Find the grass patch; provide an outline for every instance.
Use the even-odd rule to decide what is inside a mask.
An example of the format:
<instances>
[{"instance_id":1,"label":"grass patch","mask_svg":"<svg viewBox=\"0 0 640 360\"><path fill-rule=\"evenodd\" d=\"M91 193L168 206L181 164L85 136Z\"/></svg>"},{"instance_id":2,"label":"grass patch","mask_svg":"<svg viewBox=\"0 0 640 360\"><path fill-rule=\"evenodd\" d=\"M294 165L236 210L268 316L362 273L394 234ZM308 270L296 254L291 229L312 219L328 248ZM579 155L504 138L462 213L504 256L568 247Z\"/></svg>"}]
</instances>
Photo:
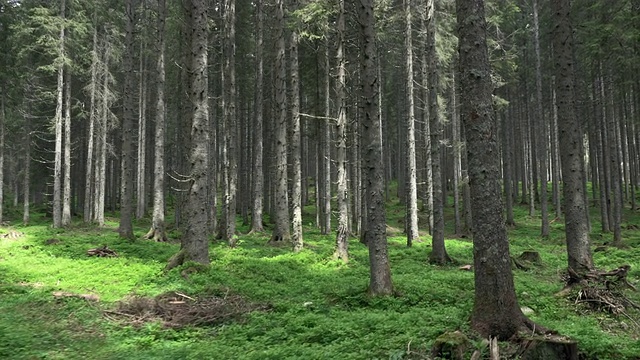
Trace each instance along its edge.
<instances>
[{"instance_id":1,"label":"grass patch","mask_svg":"<svg viewBox=\"0 0 640 360\"><path fill-rule=\"evenodd\" d=\"M322 236L312 225L314 214L305 214L305 250L294 255L288 247L267 246L268 234L240 235L237 247L232 249L217 241L211 244L211 265L194 272L186 271L188 265L163 273L165 262L180 248L176 242L160 243L141 240L132 242L118 238L113 221L101 229L77 223L66 229L51 229L47 222L35 220L35 225L0 228L0 333L0 359L174 359L178 358L263 359L409 359L425 355L438 336L447 331L460 330L469 334L468 320L473 302L473 273L458 270L458 266L435 266L427 263L431 239L427 236L409 249L402 234L402 207L395 199L390 206L389 221L395 232L389 239L389 252L396 297L371 299L364 293L368 283L368 250L352 238L350 244L350 260L347 265L332 259L334 235ZM515 270L516 289L521 305L533 309L533 320L577 340L582 351L593 359L634 359L640 354L640 330L637 325L638 313L628 312L633 318L593 312L553 295L562 288L561 276L566 267L563 226L559 220L552 223L550 239L539 238L539 218L529 216L527 207L515 207L516 227L510 230L511 252L515 257L527 249L540 252L542 264L527 271ZM188 322L178 327L169 326L158 310L171 301L181 301L194 306L219 302L226 296L232 296L239 304L241 316L208 323ZM630 263L629 280L636 284L640 274L640 240L638 215L627 212L623 236L627 249L608 248L593 255L597 266L609 270ZM468 239L446 239L447 251L461 264L472 264L472 242ZM118 252L118 257L87 257L86 250L105 246ZM610 235L598 233L599 224L594 213L593 231L594 246L605 244ZM53 297L54 292L97 295L99 302L73 297ZM126 312L132 298L144 302L143 313ZM147 231L148 221L136 223L135 233L140 237ZM120 317L114 319L114 312L126 313L142 321L127 321ZM626 293L630 299L640 303L638 293ZM19 232L20 236L1 236L12 231Z\"/></svg>"}]
</instances>

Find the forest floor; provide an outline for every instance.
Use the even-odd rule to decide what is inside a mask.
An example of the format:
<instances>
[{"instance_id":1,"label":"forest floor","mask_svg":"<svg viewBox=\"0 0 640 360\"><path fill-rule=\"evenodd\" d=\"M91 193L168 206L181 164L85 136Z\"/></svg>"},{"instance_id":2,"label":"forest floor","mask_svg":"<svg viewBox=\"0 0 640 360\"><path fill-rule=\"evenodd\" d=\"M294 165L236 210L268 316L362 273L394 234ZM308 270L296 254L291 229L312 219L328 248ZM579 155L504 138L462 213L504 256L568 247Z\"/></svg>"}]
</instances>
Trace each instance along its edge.
<instances>
[{"instance_id":1,"label":"forest floor","mask_svg":"<svg viewBox=\"0 0 640 360\"><path fill-rule=\"evenodd\" d=\"M350 242L350 260L347 265L332 259L334 235L322 236L312 225L311 207L305 218L305 250L294 255L289 247L267 246L268 234L240 235L238 246L232 249L220 242L211 242L211 267L188 264L163 274L167 259L178 250L179 233L173 228L169 235L175 241L164 243L141 240L130 242L117 238L117 218L110 218L107 227L99 229L79 222L66 229L51 229L49 219L35 217L31 226L18 225L18 220L0 228L0 359L428 359L433 341L444 332L458 330L471 335L468 321L473 301L473 272L460 270L461 265L472 264L472 244L468 238L447 238L447 251L459 264L441 267L427 264L431 238L427 237L409 249L401 232L403 207L396 202L389 206L389 252L396 297L370 298L364 293L368 283L368 250L355 239ZM539 235L539 217L530 217L525 206L515 208L517 226L510 230L511 253L516 256L527 250L539 251L543 265L514 271L519 304L532 312L529 316L538 323L576 340L584 359L640 359L640 313L630 308L616 315L592 310L587 304L575 304L574 298L553 296L563 288L566 260L562 221L553 221L551 237L543 240ZM640 214L626 211L623 235L625 248L602 247L593 255L597 266L605 271L629 264L628 281L637 285L640 278ZM594 249L607 243L612 235L600 233L595 212L592 237ZM141 238L149 227L149 220L137 221L135 234ZM471 336L472 349L479 348L487 359L486 343ZM640 293L625 289L625 296L640 304ZM89 249L104 256L88 256ZM247 229L239 223L239 230L245 234Z\"/></svg>"}]
</instances>

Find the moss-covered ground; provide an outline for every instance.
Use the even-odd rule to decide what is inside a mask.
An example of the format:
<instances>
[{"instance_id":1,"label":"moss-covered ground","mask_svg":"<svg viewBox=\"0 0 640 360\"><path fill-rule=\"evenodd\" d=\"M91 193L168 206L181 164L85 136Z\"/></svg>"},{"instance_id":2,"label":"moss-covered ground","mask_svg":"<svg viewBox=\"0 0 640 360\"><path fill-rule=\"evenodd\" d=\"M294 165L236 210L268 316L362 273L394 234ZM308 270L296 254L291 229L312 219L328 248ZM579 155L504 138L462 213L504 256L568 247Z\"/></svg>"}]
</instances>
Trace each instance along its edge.
<instances>
[{"instance_id":1,"label":"moss-covered ground","mask_svg":"<svg viewBox=\"0 0 640 360\"><path fill-rule=\"evenodd\" d=\"M35 214L31 225L23 226L17 221L0 229L0 235L15 231L19 236L0 237L0 359L398 359L426 359L433 341L444 332L456 330L470 333L468 322L473 300L473 272L458 270L459 265L472 264L472 244L469 239L446 239L448 253L459 262L455 265L441 267L427 264L431 238L423 236L422 241L407 249L401 230L389 237L389 249L393 280L398 296L386 298L368 298L365 292L368 282L368 250L355 239L350 242L350 262L346 264L332 260L334 236L322 236L313 225L313 208L308 206L305 221L305 250L294 255L288 247L267 246L268 234L240 235L238 246L232 249L220 242L211 242L211 266L198 272L184 273L185 267L163 272L165 261L180 248L177 242L159 243L143 240L129 241L118 238L116 218L111 218L106 227L98 228L77 222L67 229L51 229L50 220ZM539 235L539 218L529 216L525 206L516 208L516 227L510 230L511 253L516 255L526 250L539 250L544 265L527 271L514 270L519 303L534 310L530 318L578 341L580 350L590 359L640 359L640 329L638 313L628 310L628 316L591 312L567 299L554 296L563 286L561 278L567 266L562 221L553 221L551 238L541 239ZM215 326L167 328L156 322L139 325L106 317L103 311L115 309L118 302L134 295L149 297L175 290L195 298L206 294L232 292L256 303L267 304L271 310L250 312L239 321L228 321ZM623 236L626 249L607 248L594 254L595 263L604 270L630 263L629 281L636 284L640 276L640 216L626 211ZM402 206L394 199L388 209L390 229L402 229ZM115 258L87 257L86 250L105 245L119 253ZM606 243L612 235L599 233L598 217L594 211L592 236L594 247ZM55 297L55 292L99 295L99 302L73 297ZM141 238L150 225L147 219L135 223L137 236ZM640 295L629 291L628 297L640 304ZM449 207L447 213L448 233L452 233ZM179 239L179 231L172 230L169 237ZM248 231L239 222L240 233ZM481 347L480 340L474 339L475 346Z\"/></svg>"}]
</instances>

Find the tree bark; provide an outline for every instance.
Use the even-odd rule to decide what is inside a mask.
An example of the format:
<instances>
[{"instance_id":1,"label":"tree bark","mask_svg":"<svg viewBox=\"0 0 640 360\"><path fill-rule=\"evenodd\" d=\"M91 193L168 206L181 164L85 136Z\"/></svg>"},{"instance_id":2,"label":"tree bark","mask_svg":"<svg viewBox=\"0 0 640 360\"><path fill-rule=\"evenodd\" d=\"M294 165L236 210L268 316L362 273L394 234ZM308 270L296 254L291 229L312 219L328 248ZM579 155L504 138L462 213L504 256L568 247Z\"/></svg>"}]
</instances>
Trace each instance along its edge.
<instances>
[{"instance_id":1,"label":"tree bark","mask_svg":"<svg viewBox=\"0 0 640 360\"><path fill-rule=\"evenodd\" d=\"M432 251L429 257L430 262L438 264L444 264L452 260L447 253L444 238L444 210L442 165L441 156L441 139L443 131L443 127L438 106L438 59L436 49L436 33L435 0L427 0L427 44L428 72L429 100L428 104L429 108L429 120L431 131L432 180L433 191L432 195L433 201Z\"/></svg>"},{"instance_id":2,"label":"tree bark","mask_svg":"<svg viewBox=\"0 0 640 360\"><path fill-rule=\"evenodd\" d=\"M347 166L346 162L347 158L346 150L347 134L346 103L346 61L344 53L345 31L345 21L344 0L339 0L339 9L337 25L337 51L336 58L338 75L336 81L336 103L338 111L336 127L336 159L337 181L337 193L338 221L336 233L336 249L334 253L334 257L343 261L348 261L348 250L347 244L349 232L348 229L349 216L348 211L348 201Z\"/></svg>"},{"instance_id":3,"label":"tree bark","mask_svg":"<svg viewBox=\"0 0 640 360\"><path fill-rule=\"evenodd\" d=\"M122 127L122 145L121 178L120 217L119 234L121 238L134 239L132 224L133 210L134 162L133 160L134 120L135 115L134 108L135 100L134 81L135 77L133 65L134 43L135 9L134 9L133 0L126 0L125 5L125 50L122 63L124 74L125 74L123 96Z\"/></svg>"},{"instance_id":4,"label":"tree bark","mask_svg":"<svg viewBox=\"0 0 640 360\"><path fill-rule=\"evenodd\" d=\"M292 189L291 194L292 216L292 240L294 252L300 252L303 248L302 213L302 176L301 153L300 103L299 73L298 54L299 35L294 29L291 34L290 45L291 88L291 140L290 145L292 172Z\"/></svg>"},{"instance_id":5,"label":"tree bark","mask_svg":"<svg viewBox=\"0 0 640 360\"><path fill-rule=\"evenodd\" d=\"M54 123L55 135L54 179L53 200L53 227L58 228L63 225L62 220L62 164L63 160L62 156L63 134L63 104L65 48L64 44L65 40L65 27L63 24L60 30L58 50L59 61L57 73L57 99ZM64 21L65 17L66 0L62 0L61 4L60 16Z\"/></svg>"},{"instance_id":6,"label":"tree bark","mask_svg":"<svg viewBox=\"0 0 640 360\"><path fill-rule=\"evenodd\" d=\"M256 71L254 111L253 148L253 164L252 168L253 176L252 190L253 196L251 232L264 232L263 219L264 185L263 158L263 84L264 80L263 69L263 30L264 32L263 0L256 0L256 7Z\"/></svg>"},{"instance_id":7,"label":"tree bark","mask_svg":"<svg viewBox=\"0 0 640 360\"><path fill-rule=\"evenodd\" d=\"M289 224L289 206L287 182L287 134L286 99L286 61L285 57L284 12L283 0L277 0L276 5L276 44L275 75L275 87L276 109L274 136L275 181L275 207L273 215L275 223L270 242L289 242L291 238Z\"/></svg>"},{"instance_id":8,"label":"tree bark","mask_svg":"<svg viewBox=\"0 0 640 360\"><path fill-rule=\"evenodd\" d=\"M473 312L471 318L471 326L484 337L494 336L500 339L507 339L514 335L529 322L520 310L516 296L509 252L509 245L504 219L499 178L500 172L500 160L498 152L496 127L492 102L492 94L493 88L486 41L486 25L483 0L464 1L458 0L457 5L461 87L461 118L465 126L472 205L474 251L475 291Z\"/></svg>"},{"instance_id":9,"label":"tree bark","mask_svg":"<svg viewBox=\"0 0 640 360\"><path fill-rule=\"evenodd\" d=\"M388 255L386 233L386 219L384 197L384 182L382 154L381 121L378 111L378 87L375 20L373 0L362 0L358 9L358 15L362 40L361 52L361 83L363 104L363 124L366 147L364 159L365 173L365 184L367 191L367 219L365 241L369 248L370 272L370 283L368 291L371 296L378 296L391 295L393 291Z\"/></svg>"},{"instance_id":10,"label":"tree bark","mask_svg":"<svg viewBox=\"0 0 640 360\"><path fill-rule=\"evenodd\" d=\"M208 75L207 47L208 41L207 0L189 0L188 5L188 22L191 26L191 32L190 55L192 63L189 77L190 83L191 127L191 150L189 156L190 169L189 178L189 186L185 208L186 222L180 252L171 259L167 268L180 265L187 261L193 261L209 265L209 256L208 199L208 154L209 140L208 107Z\"/></svg>"},{"instance_id":11,"label":"tree bark","mask_svg":"<svg viewBox=\"0 0 640 360\"><path fill-rule=\"evenodd\" d=\"M151 228L145 236L146 239L152 239L155 241L166 241L165 212L165 129L165 115L166 111L165 98L165 36L166 0L157 0L157 7L156 49L158 56L156 66L156 81L157 93L155 121L154 152L154 176L153 199L153 211Z\"/></svg>"},{"instance_id":12,"label":"tree bark","mask_svg":"<svg viewBox=\"0 0 640 360\"><path fill-rule=\"evenodd\" d=\"M68 70L65 73L64 107L63 134L63 154L64 159L63 184L63 191L62 226L69 226L71 222L71 151L71 78Z\"/></svg>"},{"instance_id":13,"label":"tree bark","mask_svg":"<svg viewBox=\"0 0 640 360\"><path fill-rule=\"evenodd\" d=\"M417 177L416 154L415 117L414 94L413 54L412 45L412 25L411 0L404 0L405 32L405 53L406 89L407 107L406 130L406 171L407 171L405 195L406 199L406 224L407 246L412 246L412 242L419 239L417 196Z\"/></svg>"},{"instance_id":14,"label":"tree bark","mask_svg":"<svg viewBox=\"0 0 640 360\"><path fill-rule=\"evenodd\" d=\"M562 166L565 221L565 229L568 257L568 266L579 274L590 270L593 266L586 215L586 203L583 179L584 167L582 157L583 153L582 130L575 114L573 46L573 32L569 14L570 10L570 0L558 0L553 2L553 18L554 22L553 41L555 53L556 86L560 152Z\"/></svg>"}]
</instances>

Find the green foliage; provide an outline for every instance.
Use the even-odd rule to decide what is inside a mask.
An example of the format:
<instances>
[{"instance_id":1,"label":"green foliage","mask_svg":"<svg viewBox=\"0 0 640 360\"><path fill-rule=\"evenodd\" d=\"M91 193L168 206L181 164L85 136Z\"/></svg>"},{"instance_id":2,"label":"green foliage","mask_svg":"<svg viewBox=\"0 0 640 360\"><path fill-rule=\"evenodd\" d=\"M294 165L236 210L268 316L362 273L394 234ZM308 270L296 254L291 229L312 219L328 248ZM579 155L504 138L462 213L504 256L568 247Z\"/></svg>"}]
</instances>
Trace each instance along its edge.
<instances>
[{"instance_id":1,"label":"green foliage","mask_svg":"<svg viewBox=\"0 0 640 360\"><path fill-rule=\"evenodd\" d=\"M178 243L161 243L139 240L133 243L119 238L111 221L107 228L98 229L84 224L74 224L70 229L53 229L43 224L0 230L24 232L24 237L16 239L0 237L0 320L0 357L10 359L50 358L147 359L206 358L262 359L404 359L426 355L435 338L448 331L459 330L471 336L474 346L481 347L480 342L469 330L468 320L473 304L473 273L452 267L439 267L428 264L429 236L408 249L403 235L389 237L389 254L397 295L384 298L370 298L366 293L368 282L368 256L366 248L352 238L348 265L332 259L334 235L323 236L315 229L306 227L304 251L295 254L287 247L268 246L268 234L241 235L238 247L230 248L223 242L211 244L211 265L206 267L187 264L166 273L161 272L167 259L178 250ZM538 236L539 219L529 217L526 208L515 207L517 227L511 231L511 248L513 256L531 248L540 252L544 265L528 271L515 271L517 293L521 305L533 309L532 320L577 339L581 350L600 359L630 358L640 351L639 344L633 339L640 331L628 318L595 313L553 295L563 287L560 276L566 266L566 252L563 245L563 225L557 222L553 224L551 237L543 241ZM254 302L270 304L270 310L250 313L244 321L212 327L164 328L159 322L134 326L109 320L102 315L102 310L115 308L116 302L131 296L154 296L175 290L193 296L238 294ZM624 233L630 249L611 249L594 254L598 266L609 269L625 263L631 264L630 280L635 282L640 274L640 236L629 230ZM472 264L472 243L468 240L447 239L448 253L462 264ZM402 206L394 198L388 208L389 227L401 227ZM105 245L119 253L117 258L88 257L85 250ZM99 295L100 303L73 297L56 298L51 294L56 291ZM147 220L138 222L137 236L141 236L149 225ZM640 220L628 213L628 224L637 224ZM304 224L312 223L313 214L307 213ZM636 301L640 301L637 294L627 294Z\"/></svg>"}]
</instances>

